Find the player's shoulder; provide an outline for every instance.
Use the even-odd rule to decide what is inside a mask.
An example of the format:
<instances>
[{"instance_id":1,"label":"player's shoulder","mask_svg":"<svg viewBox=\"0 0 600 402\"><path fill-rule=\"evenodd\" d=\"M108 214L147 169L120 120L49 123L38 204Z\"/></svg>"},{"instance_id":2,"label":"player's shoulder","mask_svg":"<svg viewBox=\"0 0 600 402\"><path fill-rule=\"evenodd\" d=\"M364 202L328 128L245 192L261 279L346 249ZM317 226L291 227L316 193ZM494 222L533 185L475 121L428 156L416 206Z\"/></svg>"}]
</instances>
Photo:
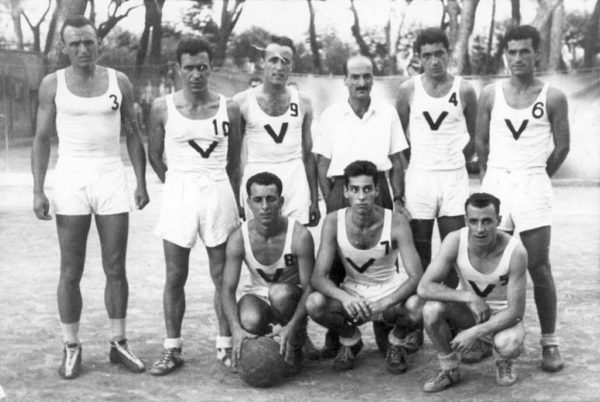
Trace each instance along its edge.
<instances>
[{"instance_id":1,"label":"player's shoulder","mask_svg":"<svg viewBox=\"0 0 600 402\"><path fill-rule=\"evenodd\" d=\"M52 95L56 93L58 79L57 72L53 72L46 75L42 80L39 87L39 91L40 95Z\"/></svg>"},{"instance_id":2,"label":"player's shoulder","mask_svg":"<svg viewBox=\"0 0 600 402\"><path fill-rule=\"evenodd\" d=\"M392 224L394 227L401 226L409 226L409 222L405 215L402 214L397 212L392 211Z\"/></svg>"},{"instance_id":3,"label":"player's shoulder","mask_svg":"<svg viewBox=\"0 0 600 402\"><path fill-rule=\"evenodd\" d=\"M312 241L312 236L307 228L298 221L294 221L294 224L292 238L293 242L297 244L305 244Z\"/></svg>"},{"instance_id":4,"label":"player's shoulder","mask_svg":"<svg viewBox=\"0 0 600 402\"><path fill-rule=\"evenodd\" d=\"M464 228L461 228L448 233L442 242L446 247L452 248L456 247L457 249L460 242L461 236L461 234Z\"/></svg>"},{"instance_id":5,"label":"player's shoulder","mask_svg":"<svg viewBox=\"0 0 600 402\"><path fill-rule=\"evenodd\" d=\"M227 239L227 245L228 249L232 250L236 250L243 253L243 247L244 249L243 240L242 228L241 225L240 225L230 233Z\"/></svg>"},{"instance_id":6,"label":"player's shoulder","mask_svg":"<svg viewBox=\"0 0 600 402\"><path fill-rule=\"evenodd\" d=\"M412 76L414 77L410 77L405 80L400 84L399 91L403 93L409 93L413 91L414 91L415 83L415 78L419 76Z\"/></svg>"},{"instance_id":7,"label":"player's shoulder","mask_svg":"<svg viewBox=\"0 0 600 402\"><path fill-rule=\"evenodd\" d=\"M254 88L247 88L233 95L232 100L236 101L239 105L243 105L247 100L247 98L249 94L253 89Z\"/></svg>"},{"instance_id":8,"label":"player's shoulder","mask_svg":"<svg viewBox=\"0 0 600 402\"><path fill-rule=\"evenodd\" d=\"M326 226L337 225L339 209L328 213L323 221L323 224L324 228Z\"/></svg>"},{"instance_id":9,"label":"player's shoulder","mask_svg":"<svg viewBox=\"0 0 600 402\"><path fill-rule=\"evenodd\" d=\"M496 91L496 87L497 83L493 82L486 85L482 88L479 97L479 102L490 106L493 105L494 100Z\"/></svg>"},{"instance_id":10,"label":"player's shoulder","mask_svg":"<svg viewBox=\"0 0 600 402\"><path fill-rule=\"evenodd\" d=\"M554 86L550 85L549 86L547 92L547 103L550 105L554 105L563 104L567 102L567 98L564 92L560 89Z\"/></svg>"},{"instance_id":11,"label":"player's shoulder","mask_svg":"<svg viewBox=\"0 0 600 402\"><path fill-rule=\"evenodd\" d=\"M227 109L229 113L235 113L239 114L240 110L240 106L239 102L232 98L228 99L227 98L226 103Z\"/></svg>"},{"instance_id":12,"label":"player's shoulder","mask_svg":"<svg viewBox=\"0 0 600 402\"><path fill-rule=\"evenodd\" d=\"M474 87L469 80L463 77L457 76L456 77L456 78L460 78L460 85L459 89L462 94L472 93L476 93Z\"/></svg>"}]
</instances>

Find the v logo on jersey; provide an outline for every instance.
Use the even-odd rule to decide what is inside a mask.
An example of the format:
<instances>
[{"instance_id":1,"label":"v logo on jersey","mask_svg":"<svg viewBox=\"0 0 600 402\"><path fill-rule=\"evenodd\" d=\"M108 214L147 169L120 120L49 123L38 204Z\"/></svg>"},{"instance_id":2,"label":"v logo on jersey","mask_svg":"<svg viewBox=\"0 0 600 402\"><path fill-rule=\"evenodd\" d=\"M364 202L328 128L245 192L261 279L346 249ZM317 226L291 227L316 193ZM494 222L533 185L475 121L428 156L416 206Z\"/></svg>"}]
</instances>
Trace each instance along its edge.
<instances>
[{"instance_id":1,"label":"v logo on jersey","mask_svg":"<svg viewBox=\"0 0 600 402\"><path fill-rule=\"evenodd\" d=\"M375 261L374 257L370 259L360 267L353 262L350 258L346 257L346 261L357 271L360 273L364 273Z\"/></svg>"},{"instance_id":2,"label":"v logo on jersey","mask_svg":"<svg viewBox=\"0 0 600 402\"><path fill-rule=\"evenodd\" d=\"M256 269L257 273L268 283L277 282L281 276L283 271L283 269L279 268L280 269L276 269L275 273L273 274L271 278L262 270L260 269Z\"/></svg>"},{"instance_id":3,"label":"v logo on jersey","mask_svg":"<svg viewBox=\"0 0 600 402\"><path fill-rule=\"evenodd\" d=\"M191 147L199 153L204 158L209 158L210 155L214 150L218 144L218 142L214 140L206 150L202 149L195 141L191 140L187 142Z\"/></svg>"},{"instance_id":4,"label":"v logo on jersey","mask_svg":"<svg viewBox=\"0 0 600 402\"><path fill-rule=\"evenodd\" d=\"M505 119L505 122L507 126L511 132L515 140L518 140L520 136L527 126L528 122L528 119L525 119L521 124L521 125L518 130L516 130L509 119Z\"/></svg>"},{"instance_id":5,"label":"v logo on jersey","mask_svg":"<svg viewBox=\"0 0 600 402\"><path fill-rule=\"evenodd\" d=\"M489 294L492 292L495 287L495 285L491 284L487 286L484 290L480 290L476 283L472 281L469 281L470 285L477 295L483 298L484 298Z\"/></svg>"},{"instance_id":6,"label":"v logo on jersey","mask_svg":"<svg viewBox=\"0 0 600 402\"><path fill-rule=\"evenodd\" d=\"M276 134L273 129L269 124L264 125L264 127L268 134L272 137L274 141L278 144L282 143L283 140L288 128L288 123L284 122L279 133L280 134Z\"/></svg>"},{"instance_id":7,"label":"v logo on jersey","mask_svg":"<svg viewBox=\"0 0 600 402\"><path fill-rule=\"evenodd\" d=\"M430 112L424 111L423 114L429 125L431 129L431 130L436 131L438 130L446 116L448 115L448 111L444 111L440 114L435 122L432 119L429 113Z\"/></svg>"}]
</instances>

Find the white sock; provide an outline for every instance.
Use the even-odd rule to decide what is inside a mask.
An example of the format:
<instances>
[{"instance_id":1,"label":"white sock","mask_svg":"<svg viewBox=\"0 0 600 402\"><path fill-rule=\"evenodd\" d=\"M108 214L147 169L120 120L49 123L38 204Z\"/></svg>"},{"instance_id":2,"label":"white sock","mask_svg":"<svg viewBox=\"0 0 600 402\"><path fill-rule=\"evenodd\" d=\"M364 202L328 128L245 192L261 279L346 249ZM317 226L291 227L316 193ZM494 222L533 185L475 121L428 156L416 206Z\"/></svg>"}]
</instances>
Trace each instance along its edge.
<instances>
[{"instance_id":1,"label":"white sock","mask_svg":"<svg viewBox=\"0 0 600 402\"><path fill-rule=\"evenodd\" d=\"M126 322L125 318L121 319L110 319L111 331L111 336L112 334L111 340L117 342L126 339Z\"/></svg>"},{"instance_id":2,"label":"white sock","mask_svg":"<svg viewBox=\"0 0 600 402\"><path fill-rule=\"evenodd\" d=\"M216 339L216 348L218 349L231 348L232 346L232 337L230 336L217 336Z\"/></svg>"},{"instance_id":3,"label":"white sock","mask_svg":"<svg viewBox=\"0 0 600 402\"><path fill-rule=\"evenodd\" d=\"M78 335L79 326L79 322L71 323L61 323L62 333L63 342L70 344L79 344L80 342Z\"/></svg>"},{"instance_id":4,"label":"white sock","mask_svg":"<svg viewBox=\"0 0 600 402\"><path fill-rule=\"evenodd\" d=\"M438 358L442 370L451 370L459 367L459 360L458 355L456 352L452 352L446 355L438 354Z\"/></svg>"},{"instance_id":5,"label":"white sock","mask_svg":"<svg viewBox=\"0 0 600 402\"><path fill-rule=\"evenodd\" d=\"M559 344L559 338L555 333L552 333L548 334L542 334L541 336L540 343L542 347L549 346L558 346Z\"/></svg>"},{"instance_id":6,"label":"white sock","mask_svg":"<svg viewBox=\"0 0 600 402\"><path fill-rule=\"evenodd\" d=\"M361 333L360 331L357 327L352 337L350 338L339 337L340 343L345 346L351 346L349 347L356 345L361 339Z\"/></svg>"},{"instance_id":7,"label":"white sock","mask_svg":"<svg viewBox=\"0 0 600 402\"><path fill-rule=\"evenodd\" d=\"M165 349L169 349L182 348L183 344L183 340L182 337L178 337L180 338L166 338L164 341L163 346Z\"/></svg>"}]
</instances>

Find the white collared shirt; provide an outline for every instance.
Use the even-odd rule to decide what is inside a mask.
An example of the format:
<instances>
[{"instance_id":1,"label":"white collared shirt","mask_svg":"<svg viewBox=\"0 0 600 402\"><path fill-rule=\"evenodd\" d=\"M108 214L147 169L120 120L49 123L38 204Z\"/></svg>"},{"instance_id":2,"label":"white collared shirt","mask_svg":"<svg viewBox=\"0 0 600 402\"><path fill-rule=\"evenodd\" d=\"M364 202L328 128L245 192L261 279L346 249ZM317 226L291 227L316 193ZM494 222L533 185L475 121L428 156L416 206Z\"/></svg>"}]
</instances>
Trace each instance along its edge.
<instances>
[{"instance_id":1,"label":"white collared shirt","mask_svg":"<svg viewBox=\"0 0 600 402\"><path fill-rule=\"evenodd\" d=\"M396 110L390 105L382 102L378 102L372 99L369 108L362 118L358 117L352 109L348 100L331 105L321 115L318 133L313 146L313 153L319 154L331 160L327 177L339 176L343 175L344 168L350 163L357 160L367 160L373 162L377 167L378 171L388 171L393 166L388 156L409 148Z\"/></svg>"}]
</instances>

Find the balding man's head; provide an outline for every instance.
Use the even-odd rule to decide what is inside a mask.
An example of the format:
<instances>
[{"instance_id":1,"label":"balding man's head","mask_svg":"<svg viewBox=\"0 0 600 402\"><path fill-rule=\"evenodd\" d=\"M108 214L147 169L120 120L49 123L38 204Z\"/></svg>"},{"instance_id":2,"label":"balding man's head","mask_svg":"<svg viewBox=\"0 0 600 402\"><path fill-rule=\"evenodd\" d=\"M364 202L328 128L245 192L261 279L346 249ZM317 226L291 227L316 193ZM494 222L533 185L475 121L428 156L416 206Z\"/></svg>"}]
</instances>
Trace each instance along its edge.
<instances>
[{"instance_id":1,"label":"balding man's head","mask_svg":"<svg viewBox=\"0 0 600 402\"><path fill-rule=\"evenodd\" d=\"M345 77L348 77L349 66L352 65L352 66L361 65L366 65L370 66L371 70L372 73L373 69L373 64L371 60L367 57L359 54L351 57L347 60L343 67L343 72Z\"/></svg>"},{"instance_id":2,"label":"balding man's head","mask_svg":"<svg viewBox=\"0 0 600 402\"><path fill-rule=\"evenodd\" d=\"M356 101L370 101L370 94L373 83L373 64L369 58L358 55L350 58L345 65L345 75L344 82L348 89L350 99Z\"/></svg>"}]
</instances>

